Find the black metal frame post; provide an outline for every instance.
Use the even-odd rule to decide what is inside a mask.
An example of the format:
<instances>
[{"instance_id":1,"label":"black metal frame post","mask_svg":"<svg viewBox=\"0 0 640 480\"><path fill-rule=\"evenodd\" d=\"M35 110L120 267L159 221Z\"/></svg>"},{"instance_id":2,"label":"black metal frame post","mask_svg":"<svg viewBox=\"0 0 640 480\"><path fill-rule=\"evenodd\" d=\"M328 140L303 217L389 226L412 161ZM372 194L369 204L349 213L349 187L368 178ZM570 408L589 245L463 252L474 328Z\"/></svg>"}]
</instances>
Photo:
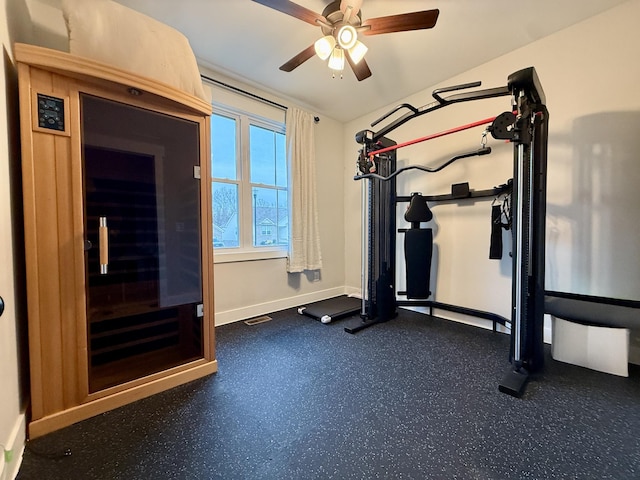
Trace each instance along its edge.
<instances>
[{"instance_id":1,"label":"black metal frame post","mask_svg":"<svg viewBox=\"0 0 640 480\"><path fill-rule=\"evenodd\" d=\"M511 349L512 368L499 385L499 391L518 397L522 395L530 374L541 369L544 362L543 349L545 250L546 184L548 117L544 95L534 69L530 68L515 73L509 77L509 87L512 92L517 111L513 134L514 152L514 171L513 204L516 213L513 217L512 320Z\"/></svg>"},{"instance_id":2,"label":"black metal frame post","mask_svg":"<svg viewBox=\"0 0 640 480\"><path fill-rule=\"evenodd\" d=\"M368 270L366 282L368 291L365 302L366 310L361 317L361 323L344 329L349 333L355 333L376 324L389 320L397 315L397 308L395 294L395 285L396 217L395 213L396 195L396 182L393 178L386 182L368 181ZM386 176L392 175L396 169L396 152L392 151L373 158L372 168L379 174ZM383 137L377 141L378 146L386 147L396 145L394 141Z\"/></svg>"}]
</instances>

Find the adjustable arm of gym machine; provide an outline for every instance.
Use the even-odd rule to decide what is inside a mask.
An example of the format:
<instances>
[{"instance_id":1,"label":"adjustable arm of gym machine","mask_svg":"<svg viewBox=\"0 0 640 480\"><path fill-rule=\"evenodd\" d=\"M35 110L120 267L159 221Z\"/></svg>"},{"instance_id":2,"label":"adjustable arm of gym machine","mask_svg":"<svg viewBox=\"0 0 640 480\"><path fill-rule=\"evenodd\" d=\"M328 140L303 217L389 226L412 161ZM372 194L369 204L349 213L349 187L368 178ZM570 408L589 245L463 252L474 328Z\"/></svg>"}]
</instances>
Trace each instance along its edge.
<instances>
[{"instance_id":1,"label":"adjustable arm of gym machine","mask_svg":"<svg viewBox=\"0 0 640 480\"><path fill-rule=\"evenodd\" d=\"M364 130L356 134L356 143L362 143L375 144L378 140L397 128L412 119L452 104L489 98L492 98L511 95L511 91L507 86L461 93L456 94L445 97L440 96L442 93L476 87L481 85L481 81L437 89L432 92L432 95L436 101L421 107L417 108L405 103L396 107L372 123L372 127L390 116L394 113L403 108L407 108L411 111L406 113L378 131Z\"/></svg>"}]
</instances>

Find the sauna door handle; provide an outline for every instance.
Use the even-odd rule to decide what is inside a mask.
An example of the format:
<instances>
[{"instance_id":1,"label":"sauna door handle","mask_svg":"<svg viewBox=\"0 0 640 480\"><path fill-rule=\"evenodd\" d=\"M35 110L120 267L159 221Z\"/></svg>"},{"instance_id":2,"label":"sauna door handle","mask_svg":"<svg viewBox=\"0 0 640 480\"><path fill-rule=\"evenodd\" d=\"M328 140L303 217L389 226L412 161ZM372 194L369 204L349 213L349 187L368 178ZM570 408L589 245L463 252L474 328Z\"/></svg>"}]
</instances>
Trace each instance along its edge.
<instances>
[{"instance_id":1,"label":"sauna door handle","mask_svg":"<svg viewBox=\"0 0 640 480\"><path fill-rule=\"evenodd\" d=\"M108 273L109 256L108 245L108 236L107 217L99 217L99 252L100 270L100 274L104 275Z\"/></svg>"}]
</instances>

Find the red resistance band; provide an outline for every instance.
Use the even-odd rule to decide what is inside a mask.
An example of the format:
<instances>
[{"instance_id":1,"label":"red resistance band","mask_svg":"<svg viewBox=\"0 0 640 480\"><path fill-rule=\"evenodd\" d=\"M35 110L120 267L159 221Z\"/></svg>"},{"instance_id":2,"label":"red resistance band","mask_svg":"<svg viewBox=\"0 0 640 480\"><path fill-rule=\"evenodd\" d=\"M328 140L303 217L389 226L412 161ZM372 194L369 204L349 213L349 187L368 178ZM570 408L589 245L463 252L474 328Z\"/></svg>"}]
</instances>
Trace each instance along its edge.
<instances>
[{"instance_id":1,"label":"red resistance band","mask_svg":"<svg viewBox=\"0 0 640 480\"><path fill-rule=\"evenodd\" d=\"M368 155L370 157L411 145L447 135L489 123L494 121L496 117L494 116L468 124L460 126L447 130L409 141L395 145L370 152Z\"/></svg>"}]
</instances>

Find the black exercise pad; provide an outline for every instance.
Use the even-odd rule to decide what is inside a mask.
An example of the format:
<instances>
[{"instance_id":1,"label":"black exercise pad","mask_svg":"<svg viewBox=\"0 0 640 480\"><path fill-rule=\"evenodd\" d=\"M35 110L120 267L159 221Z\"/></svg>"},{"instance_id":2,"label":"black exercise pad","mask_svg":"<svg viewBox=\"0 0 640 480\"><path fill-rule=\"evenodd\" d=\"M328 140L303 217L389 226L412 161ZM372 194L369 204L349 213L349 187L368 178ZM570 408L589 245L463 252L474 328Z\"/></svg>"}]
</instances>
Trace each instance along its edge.
<instances>
[{"instance_id":1,"label":"black exercise pad","mask_svg":"<svg viewBox=\"0 0 640 480\"><path fill-rule=\"evenodd\" d=\"M306 306L298 307L298 313L315 319L325 323L329 323L334 320L348 316L358 312L361 307L361 300L357 298L344 295L312 303Z\"/></svg>"},{"instance_id":2,"label":"black exercise pad","mask_svg":"<svg viewBox=\"0 0 640 480\"><path fill-rule=\"evenodd\" d=\"M405 240L404 245L405 251L406 273L406 294L408 299L427 299L430 295L430 281L433 241L432 229L425 229L413 228L405 231Z\"/></svg>"},{"instance_id":3,"label":"black exercise pad","mask_svg":"<svg viewBox=\"0 0 640 480\"><path fill-rule=\"evenodd\" d=\"M428 222L432 220L433 216L425 198L419 193L414 193L411 197L409 205L404 215L405 221L413 223Z\"/></svg>"},{"instance_id":4,"label":"black exercise pad","mask_svg":"<svg viewBox=\"0 0 640 480\"><path fill-rule=\"evenodd\" d=\"M614 327L623 328L638 328L640 325L640 309L626 306L609 303L604 303L604 301L596 297L582 296L575 298L563 298L546 295L545 300L545 313L574 322L589 325Z\"/></svg>"}]
</instances>

